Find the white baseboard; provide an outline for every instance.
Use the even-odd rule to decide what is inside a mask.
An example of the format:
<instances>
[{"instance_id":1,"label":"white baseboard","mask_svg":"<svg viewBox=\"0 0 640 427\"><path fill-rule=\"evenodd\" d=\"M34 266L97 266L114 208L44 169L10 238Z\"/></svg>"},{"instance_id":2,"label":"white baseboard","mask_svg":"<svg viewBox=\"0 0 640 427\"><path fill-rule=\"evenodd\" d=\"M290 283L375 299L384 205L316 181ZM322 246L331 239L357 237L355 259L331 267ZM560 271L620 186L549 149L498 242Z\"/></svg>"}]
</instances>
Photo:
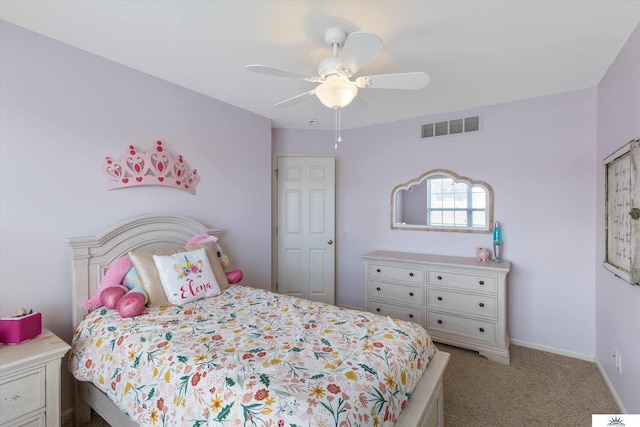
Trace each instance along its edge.
<instances>
[{"instance_id":1,"label":"white baseboard","mask_svg":"<svg viewBox=\"0 0 640 427\"><path fill-rule=\"evenodd\" d=\"M621 413L626 414L627 412L623 404L607 374L597 358L596 357L595 363L603 379L609 390Z\"/></svg>"},{"instance_id":2,"label":"white baseboard","mask_svg":"<svg viewBox=\"0 0 640 427\"><path fill-rule=\"evenodd\" d=\"M573 352L565 350L543 345L520 340L514 339L510 339L511 343L520 346L534 349L551 353L574 358L591 362L595 362L595 356L581 353Z\"/></svg>"}]
</instances>

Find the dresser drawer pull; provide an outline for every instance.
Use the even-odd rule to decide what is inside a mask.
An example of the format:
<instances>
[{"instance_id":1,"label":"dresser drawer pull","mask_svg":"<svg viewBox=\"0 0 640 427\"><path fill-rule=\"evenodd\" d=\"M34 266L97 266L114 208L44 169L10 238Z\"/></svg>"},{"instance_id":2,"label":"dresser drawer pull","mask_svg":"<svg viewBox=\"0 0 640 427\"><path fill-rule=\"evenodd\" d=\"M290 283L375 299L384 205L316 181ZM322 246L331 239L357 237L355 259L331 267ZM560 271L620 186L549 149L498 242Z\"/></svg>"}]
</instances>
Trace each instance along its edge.
<instances>
[{"instance_id":1,"label":"dresser drawer pull","mask_svg":"<svg viewBox=\"0 0 640 427\"><path fill-rule=\"evenodd\" d=\"M480 285L484 285L486 283L482 280L480 280L479 283Z\"/></svg>"},{"instance_id":2,"label":"dresser drawer pull","mask_svg":"<svg viewBox=\"0 0 640 427\"><path fill-rule=\"evenodd\" d=\"M438 281L439 280L442 280L442 276L437 276Z\"/></svg>"},{"instance_id":3,"label":"dresser drawer pull","mask_svg":"<svg viewBox=\"0 0 640 427\"><path fill-rule=\"evenodd\" d=\"M443 321L439 319L438 321L437 319L437 323L439 324L442 324L443 322Z\"/></svg>"},{"instance_id":4,"label":"dresser drawer pull","mask_svg":"<svg viewBox=\"0 0 640 427\"><path fill-rule=\"evenodd\" d=\"M479 303L480 308L481 307L484 307L486 305L483 303Z\"/></svg>"},{"instance_id":5,"label":"dresser drawer pull","mask_svg":"<svg viewBox=\"0 0 640 427\"><path fill-rule=\"evenodd\" d=\"M377 309L376 307L376 311L379 312L382 310L378 307Z\"/></svg>"},{"instance_id":6,"label":"dresser drawer pull","mask_svg":"<svg viewBox=\"0 0 640 427\"><path fill-rule=\"evenodd\" d=\"M439 296L436 298L440 301L441 301L444 299L440 296Z\"/></svg>"},{"instance_id":7,"label":"dresser drawer pull","mask_svg":"<svg viewBox=\"0 0 640 427\"><path fill-rule=\"evenodd\" d=\"M377 287L376 290L379 291L382 289L379 287Z\"/></svg>"},{"instance_id":8,"label":"dresser drawer pull","mask_svg":"<svg viewBox=\"0 0 640 427\"><path fill-rule=\"evenodd\" d=\"M413 318L415 316L413 314L409 314L409 318Z\"/></svg>"},{"instance_id":9,"label":"dresser drawer pull","mask_svg":"<svg viewBox=\"0 0 640 427\"><path fill-rule=\"evenodd\" d=\"M414 293L413 292L409 292L409 295L413 297L414 295Z\"/></svg>"},{"instance_id":10,"label":"dresser drawer pull","mask_svg":"<svg viewBox=\"0 0 640 427\"><path fill-rule=\"evenodd\" d=\"M483 333L485 331L484 328L480 327L482 328L479 328L479 331Z\"/></svg>"},{"instance_id":11,"label":"dresser drawer pull","mask_svg":"<svg viewBox=\"0 0 640 427\"><path fill-rule=\"evenodd\" d=\"M379 268L375 270L377 271L376 272L380 273L381 271L381 269Z\"/></svg>"},{"instance_id":12,"label":"dresser drawer pull","mask_svg":"<svg viewBox=\"0 0 640 427\"><path fill-rule=\"evenodd\" d=\"M413 271L412 273L411 271L409 274L410 277L413 277L414 275Z\"/></svg>"}]
</instances>

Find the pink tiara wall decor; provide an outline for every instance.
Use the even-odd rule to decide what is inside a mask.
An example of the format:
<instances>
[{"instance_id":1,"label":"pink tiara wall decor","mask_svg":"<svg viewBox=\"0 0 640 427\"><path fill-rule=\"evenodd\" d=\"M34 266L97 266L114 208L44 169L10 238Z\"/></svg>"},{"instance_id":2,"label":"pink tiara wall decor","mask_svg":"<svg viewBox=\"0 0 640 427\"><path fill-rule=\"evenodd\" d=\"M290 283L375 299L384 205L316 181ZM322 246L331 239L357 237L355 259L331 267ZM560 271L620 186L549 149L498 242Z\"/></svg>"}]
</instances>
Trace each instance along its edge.
<instances>
[{"instance_id":1,"label":"pink tiara wall decor","mask_svg":"<svg viewBox=\"0 0 640 427\"><path fill-rule=\"evenodd\" d=\"M176 157L163 148L161 141L157 141L156 146L143 153L138 153L133 145L129 146L129 152L118 161L106 156L102 171L112 180L105 185L108 190L147 185L154 185L172 187L187 191L192 194L196 193L195 186L201 181L196 170L189 169L181 155Z\"/></svg>"}]
</instances>

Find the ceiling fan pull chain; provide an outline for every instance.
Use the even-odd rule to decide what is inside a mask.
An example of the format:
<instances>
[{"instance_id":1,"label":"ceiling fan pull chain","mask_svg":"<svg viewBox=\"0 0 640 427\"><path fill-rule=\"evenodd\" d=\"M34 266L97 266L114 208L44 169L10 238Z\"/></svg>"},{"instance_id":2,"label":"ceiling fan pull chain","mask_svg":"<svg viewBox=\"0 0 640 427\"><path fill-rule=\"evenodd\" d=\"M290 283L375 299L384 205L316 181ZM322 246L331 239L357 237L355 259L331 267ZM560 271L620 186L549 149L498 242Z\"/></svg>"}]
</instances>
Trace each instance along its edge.
<instances>
[{"instance_id":1,"label":"ceiling fan pull chain","mask_svg":"<svg viewBox=\"0 0 640 427\"><path fill-rule=\"evenodd\" d=\"M341 135L341 112L342 108L340 107L338 107L338 136L337 141L338 143L342 142Z\"/></svg>"},{"instance_id":2,"label":"ceiling fan pull chain","mask_svg":"<svg viewBox=\"0 0 640 427\"><path fill-rule=\"evenodd\" d=\"M339 141L340 142L342 142L341 135L341 109L338 105L334 107L336 114L336 129L335 133L336 135L336 140L334 148L335 149L337 150Z\"/></svg>"},{"instance_id":3,"label":"ceiling fan pull chain","mask_svg":"<svg viewBox=\"0 0 640 427\"><path fill-rule=\"evenodd\" d=\"M335 133L335 144L334 149L338 150L337 149L338 145L339 131L339 107L337 106L334 107L335 113L335 122L336 126Z\"/></svg>"}]
</instances>

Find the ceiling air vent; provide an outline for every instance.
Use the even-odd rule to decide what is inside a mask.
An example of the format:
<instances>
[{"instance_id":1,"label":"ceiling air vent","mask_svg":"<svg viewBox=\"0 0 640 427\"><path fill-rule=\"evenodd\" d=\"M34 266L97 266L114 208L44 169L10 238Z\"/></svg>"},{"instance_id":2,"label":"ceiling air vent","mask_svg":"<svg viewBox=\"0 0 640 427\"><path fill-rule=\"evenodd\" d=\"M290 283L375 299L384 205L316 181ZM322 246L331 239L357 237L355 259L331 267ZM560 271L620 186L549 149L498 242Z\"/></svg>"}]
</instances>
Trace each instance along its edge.
<instances>
[{"instance_id":1,"label":"ceiling air vent","mask_svg":"<svg viewBox=\"0 0 640 427\"><path fill-rule=\"evenodd\" d=\"M479 129L479 116L470 117L457 119L421 125L421 138L428 138L456 134L478 131Z\"/></svg>"}]
</instances>

